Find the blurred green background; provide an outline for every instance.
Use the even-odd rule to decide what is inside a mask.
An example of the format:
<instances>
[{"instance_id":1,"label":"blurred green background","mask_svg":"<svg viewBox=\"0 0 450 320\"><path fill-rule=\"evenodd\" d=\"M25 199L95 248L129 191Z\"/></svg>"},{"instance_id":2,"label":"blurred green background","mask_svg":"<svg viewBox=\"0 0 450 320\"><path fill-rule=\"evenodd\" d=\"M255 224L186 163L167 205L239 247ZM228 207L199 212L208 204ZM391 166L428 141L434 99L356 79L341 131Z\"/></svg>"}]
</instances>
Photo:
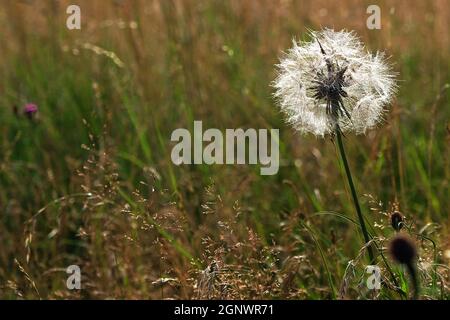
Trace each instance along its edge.
<instances>
[{"instance_id":1,"label":"blurred green background","mask_svg":"<svg viewBox=\"0 0 450 320\"><path fill-rule=\"evenodd\" d=\"M448 212L449 146L450 84L450 9L448 1L189 1L76 1L81 8L82 30L66 29L66 9L71 1L4 1L0 5L0 211L0 297L40 297L203 298L199 272L215 261L224 275L216 281L227 284L228 294L208 293L212 296L234 298L336 298L349 260L357 257L361 241L356 226L337 216L356 217L341 171L332 140L299 135L285 124L271 94L278 56L291 46L291 39L305 39L307 29L329 28L355 30L370 50L387 52L398 76L399 92L382 126L364 136L346 136L345 143L363 208L374 232L387 240L392 234L386 214L398 208L413 231L430 237L438 244L438 256L434 257L428 243L422 248L423 262L443 266L440 270L442 289L425 276L425 297L444 297L447 288L450 242ZM276 176L260 176L258 166L174 166L170 159L172 131L178 128L192 129L194 120L203 120L203 128L279 128L281 168ZM75 292L65 290L66 266L79 263L83 272L83 290ZM367 30L367 8L370 4L381 6L381 30ZM31 120L23 116L22 106L29 101L37 104L40 112ZM349 292L348 297L370 297L370 293ZM380 297L400 297L388 291Z\"/></svg>"}]
</instances>

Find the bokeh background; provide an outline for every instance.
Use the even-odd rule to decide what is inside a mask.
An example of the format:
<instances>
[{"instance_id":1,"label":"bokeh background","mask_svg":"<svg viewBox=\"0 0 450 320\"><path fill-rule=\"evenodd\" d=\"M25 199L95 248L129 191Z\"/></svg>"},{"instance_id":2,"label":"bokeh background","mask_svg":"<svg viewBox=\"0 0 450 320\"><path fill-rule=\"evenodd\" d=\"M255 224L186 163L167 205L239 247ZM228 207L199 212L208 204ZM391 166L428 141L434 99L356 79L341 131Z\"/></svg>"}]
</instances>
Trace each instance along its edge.
<instances>
[{"instance_id":1,"label":"bokeh background","mask_svg":"<svg viewBox=\"0 0 450 320\"><path fill-rule=\"evenodd\" d=\"M74 1L1 1L0 10L0 298L284 298L307 299L353 298L405 298L387 285L375 293L363 287L365 261L360 257L361 237L353 221L355 214L332 140L299 135L286 125L274 102L271 85L280 54L291 46L292 39L307 39L307 29L329 28L355 30L370 50L387 52L398 76L399 92L382 126L364 136L345 136L345 144L364 211L382 252L394 232L390 227L389 214L397 209L406 217L407 231L416 240L420 253L419 268L423 288L421 298L447 298L450 254L448 207L449 152L450 12L449 1L294 1L288 0L222 1L190 0L76 1L81 8L82 30L66 29L66 7ZM279 128L281 168L276 176L260 176L258 166L174 166L170 159L172 130L179 128L192 129L194 120L203 120L203 128ZM66 268L74 263L82 269L82 290L66 289ZM366 7L376 3L381 9L381 30L368 30ZM409 292L408 280L401 267L392 266L403 291ZM37 103L39 111L30 119L21 113L25 103Z\"/></svg>"}]
</instances>

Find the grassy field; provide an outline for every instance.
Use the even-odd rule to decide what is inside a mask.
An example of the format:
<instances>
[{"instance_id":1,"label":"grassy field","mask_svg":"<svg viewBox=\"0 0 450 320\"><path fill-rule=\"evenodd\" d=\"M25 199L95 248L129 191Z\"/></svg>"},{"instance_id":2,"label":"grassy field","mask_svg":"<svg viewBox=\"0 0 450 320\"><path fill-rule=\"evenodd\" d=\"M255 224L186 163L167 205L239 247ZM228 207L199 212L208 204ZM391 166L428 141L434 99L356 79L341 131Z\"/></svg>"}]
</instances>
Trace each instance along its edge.
<instances>
[{"instance_id":1,"label":"grassy field","mask_svg":"<svg viewBox=\"0 0 450 320\"><path fill-rule=\"evenodd\" d=\"M388 215L398 209L406 219L402 233L409 233L419 249L418 269L421 299L449 299L450 233L449 213L450 79L450 6L448 1L293 1L288 0L222 1L191 0L77 1L82 13L82 30L66 29L66 8L72 1L1 1L0 14L0 298L13 299L109 298L144 299L176 298L307 299L405 299L413 295L406 271L390 259L385 247L395 234ZM381 290L368 290L365 285L367 263L351 198L333 140L299 135L285 123L272 97L275 66L282 52L290 48L292 38L305 39L308 28L315 30L324 27L355 30L370 50L385 50L398 73L399 91L382 126L363 136L346 135L344 141L364 214L377 246L377 260L384 281ZM280 128L280 169L277 175L261 176L257 165L174 165L171 160L171 132L178 128L192 129L194 120L202 120L204 128ZM382 13L382 30L367 30L367 7L376 2ZM66 289L67 266L79 265L82 273L81 291ZM30 120L21 111L26 103L36 103L40 111Z\"/></svg>"}]
</instances>

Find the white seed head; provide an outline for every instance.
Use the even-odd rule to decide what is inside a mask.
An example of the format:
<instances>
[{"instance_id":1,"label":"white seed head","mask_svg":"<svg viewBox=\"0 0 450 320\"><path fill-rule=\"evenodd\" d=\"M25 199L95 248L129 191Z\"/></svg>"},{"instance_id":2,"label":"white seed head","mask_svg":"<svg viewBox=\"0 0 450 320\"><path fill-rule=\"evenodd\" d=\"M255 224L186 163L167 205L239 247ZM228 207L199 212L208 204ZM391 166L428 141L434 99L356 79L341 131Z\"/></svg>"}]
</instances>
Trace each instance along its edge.
<instances>
[{"instance_id":1,"label":"white seed head","mask_svg":"<svg viewBox=\"0 0 450 320\"><path fill-rule=\"evenodd\" d=\"M362 134L382 121L386 106L391 102L396 90L395 76L383 53L372 54L367 51L354 32L342 31L336 32L330 29L325 29L319 32L311 32L312 42L299 42L293 41L293 47L286 52L277 66L278 75L273 84L275 91L274 95L286 116L289 123L296 129L303 133L310 133L322 137L333 132L337 124L342 132L354 132L358 134Z\"/></svg>"}]
</instances>

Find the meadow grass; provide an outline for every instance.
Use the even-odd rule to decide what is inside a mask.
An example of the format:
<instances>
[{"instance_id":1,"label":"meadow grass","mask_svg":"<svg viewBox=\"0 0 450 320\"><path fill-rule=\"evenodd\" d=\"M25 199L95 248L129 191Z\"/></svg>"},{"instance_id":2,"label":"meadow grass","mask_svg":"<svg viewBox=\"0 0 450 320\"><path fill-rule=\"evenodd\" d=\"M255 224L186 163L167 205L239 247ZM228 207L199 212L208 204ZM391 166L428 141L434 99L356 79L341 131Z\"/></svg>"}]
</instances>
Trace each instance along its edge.
<instances>
[{"instance_id":1,"label":"meadow grass","mask_svg":"<svg viewBox=\"0 0 450 320\"><path fill-rule=\"evenodd\" d=\"M68 31L65 26L67 1L11 1L0 4L0 127L2 134L0 141L0 298L288 298L299 299L364 298L401 299L411 296L408 279L384 250L394 233L388 215L397 208L406 218L406 231L418 242L421 299L445 299L449 297L449 152L450 44L449 37L450 9L447 2L379 1L382 12L382 30L366 29L367 3L359 1L332 3L325 1L97 1L78 1L82 11L82 31ZM326 27L354 29L371 50L386 50L399 77L399 92L382 126L364 136L344 136L347 153L369 232L375 239L385 282L381 291L368 291L363 284L366 277L360 231L355 219L350 193L342 179L343 169L336 159L337 148L332 141L297 134L286 125L271 96L275 67L282 50L289 48L292 38L302 39L307 29ZM170 159L172 130L193 127L193 120L202 120L204 128L279 128L281 168L276 176L261 176L256 166L175 166ZM73 263L82 267L82 291L67 291L65 269ZM32 122L19 113L26 102L36 102L40 111ZM403 294L394 289L396 280Z\"/></svg>"}]
</instances>

